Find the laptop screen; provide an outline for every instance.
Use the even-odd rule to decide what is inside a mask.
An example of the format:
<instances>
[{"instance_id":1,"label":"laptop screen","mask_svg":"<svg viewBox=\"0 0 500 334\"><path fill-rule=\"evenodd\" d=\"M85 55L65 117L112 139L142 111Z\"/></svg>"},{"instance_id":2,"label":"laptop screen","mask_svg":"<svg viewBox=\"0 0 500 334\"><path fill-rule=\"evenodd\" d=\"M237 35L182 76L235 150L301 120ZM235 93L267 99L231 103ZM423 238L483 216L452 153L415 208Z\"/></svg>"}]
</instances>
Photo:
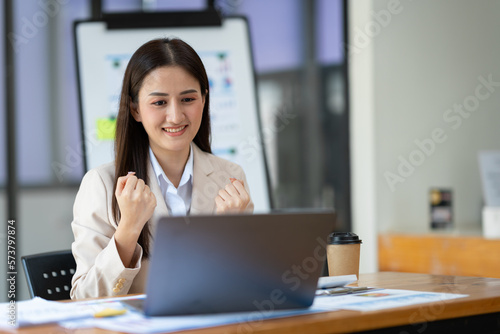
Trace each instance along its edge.
<instances>
[{"instance_id":1,"label":"laptop screen","mask_svg":"<svg viewBox=\"0 0 500 334\"><path fill-rule=\"evenodd\" d=\"M166 217L160 219L156 230L146 290L145 313L149 315L171 315L258 310L263 307L278 309L302 308L312 305L318 279L322 272L326 258L326 241L328 234L334 229L335 217L334 212L309 212L305 213L281 213L246 215L229 215Z\"/></svg>"}]
</instances>

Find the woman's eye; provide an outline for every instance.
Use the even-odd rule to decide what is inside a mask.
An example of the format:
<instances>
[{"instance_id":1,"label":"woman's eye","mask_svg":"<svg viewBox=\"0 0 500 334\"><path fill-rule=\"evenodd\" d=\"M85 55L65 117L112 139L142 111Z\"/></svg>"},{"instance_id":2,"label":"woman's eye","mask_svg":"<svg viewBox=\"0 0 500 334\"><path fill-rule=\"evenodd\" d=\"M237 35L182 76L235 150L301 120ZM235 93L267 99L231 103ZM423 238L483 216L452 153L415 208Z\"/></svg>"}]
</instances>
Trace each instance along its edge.
<instances>
[{"instance_id":1,"label":"woman's eye","mask_svg":"<svg viewBox=\"0 0 500 334\"><path fill-rule=\"evenodd\" d=\"M185 98L181 100L184 102L191 102L195 100L194 98Z\"/></svg>"},{"instance_id":2,"label":"woman's eye","mask_svg":"<svg viewBox=\"0 0 500 334\"><path fill-rule=\"evenodd\" d=\"M165 102L167 101L159 100L161 101L157 101L153 103L153 104L157 106L161 106L167 103Z\"/></svg>"}]
</instances>

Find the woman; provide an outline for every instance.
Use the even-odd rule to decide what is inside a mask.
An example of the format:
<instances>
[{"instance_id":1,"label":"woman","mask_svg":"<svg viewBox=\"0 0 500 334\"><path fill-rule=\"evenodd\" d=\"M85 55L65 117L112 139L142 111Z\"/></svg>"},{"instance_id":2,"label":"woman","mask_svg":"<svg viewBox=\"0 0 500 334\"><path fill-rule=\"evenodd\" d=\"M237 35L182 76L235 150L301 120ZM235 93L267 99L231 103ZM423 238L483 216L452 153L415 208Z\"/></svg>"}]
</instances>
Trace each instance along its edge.
<instances>
[{"instance_id":1,"label":"woman","mask_svg":"<svg viewBox=\"0 0 500 334\"><path fill-rule=\"evenodd\" d=\"M186 43L178 39L157 39L144 44L133 55L128 65L124 76L116 127L115 162L104 165L90 171L84 176L74 204L74 217L72 227L75 238L72 249L78 267L72 281L71 298L75 299L136 293L143 293L152 239L151 233L158 218L165 215L204 214L234 212L253 212L253 207L243 170L237 165L212 155L210 145L209 91L208 79L203 64L194 50Z\"/></svg>"}]
</instances>

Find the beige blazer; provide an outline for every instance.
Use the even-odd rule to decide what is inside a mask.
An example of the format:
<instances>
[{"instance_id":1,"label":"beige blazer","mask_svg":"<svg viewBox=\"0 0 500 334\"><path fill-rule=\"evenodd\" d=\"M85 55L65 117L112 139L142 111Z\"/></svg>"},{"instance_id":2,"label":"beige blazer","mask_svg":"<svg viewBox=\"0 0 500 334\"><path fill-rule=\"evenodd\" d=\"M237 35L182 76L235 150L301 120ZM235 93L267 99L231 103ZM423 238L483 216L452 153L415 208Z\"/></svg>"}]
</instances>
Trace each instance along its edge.
<instances>
[{"instance_id":1,"label":"beige blazer","mask_svg":"<svg viewBox=\"0 0 500 334\"><path fill-rule=\"evenodd\" d=\"M148 264L148 260L142 258L143 249L137 243L132 262L133 268L125 268L120 259L114 240L114 235L117 225L112 213L112 205L115 163L109 163L91 170L84 176L74 203L74 219L71 224L75 239L72 245L72 250L77 266L72 282L71 299L121 295L129 293L144 293ZM245 188L249 191L245 175L241 167L235 164L200 150L197 146L193 144L193 183L192 198L190 215L216 213L215 199L219 190L226 186L230 181L230 177L244 180ZM149 164L148 171L149 185L157 200L157 206L150 221L153 233L158 219L169 214L167 207L151 164ZM251 201L246 211L253 212L253 205Z\"/></svg>"}]
</instances>

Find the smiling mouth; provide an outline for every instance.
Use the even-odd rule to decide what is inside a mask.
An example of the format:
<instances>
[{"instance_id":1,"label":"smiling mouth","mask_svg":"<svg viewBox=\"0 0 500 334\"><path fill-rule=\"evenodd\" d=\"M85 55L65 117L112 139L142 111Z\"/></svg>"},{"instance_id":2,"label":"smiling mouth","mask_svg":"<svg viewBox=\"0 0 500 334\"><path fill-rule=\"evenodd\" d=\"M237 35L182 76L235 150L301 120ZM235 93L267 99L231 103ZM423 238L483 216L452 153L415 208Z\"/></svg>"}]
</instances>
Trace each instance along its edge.
<instances>
[{"instance_id":1,"label":"smiling mouth","mask_svg":"<svg viewBox=\"0 0 500 334\"><path fill-rule=\"evenodd\" d=\"M163 130L170 133L174 133L179 132L185 129L187 125L182 126L177 128L163 128Z\"/></svg>"}]
</instances>

